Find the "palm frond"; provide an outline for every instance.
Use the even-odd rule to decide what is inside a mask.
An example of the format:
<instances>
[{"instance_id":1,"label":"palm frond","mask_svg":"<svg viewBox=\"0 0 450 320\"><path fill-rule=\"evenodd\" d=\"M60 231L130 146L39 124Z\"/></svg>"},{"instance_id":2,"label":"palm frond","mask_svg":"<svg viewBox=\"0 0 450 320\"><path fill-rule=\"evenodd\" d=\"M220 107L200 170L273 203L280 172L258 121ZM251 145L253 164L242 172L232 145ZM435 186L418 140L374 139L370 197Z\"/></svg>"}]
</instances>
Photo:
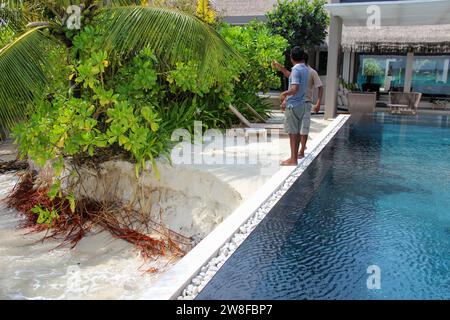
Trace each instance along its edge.
<instances>
[{"instance_id":1,"label":"palm frond","mask_svg":"<svg viewBox=\"0 0 450 320\"><path fill-rule=\"evenodd\" d=\"M22 30L25 26L26 22L25 18L23 14L23 11L17 8L3 7L0 4L0 26L3 25L14 31L18 31Z\"/></svg>"},{"instance_id":2,"label":"palm frond","mask_svg":"<svg viewBox=\"0 0 450 320\"><path fill-rule=\"evenodd\" d=\"M48 39L41 32L41 26L30 30L20 36L7 46L0 50L0 127L4 130L9 131L17 122L25 117L29 103L33 100L36 95L41 93L47 82L45 74L44 67L47 61L42 45Z\"/></svg>"},{"instance_id":3,"label":"palm frond","mask_svg":"<svg viewBox=\"0 0 450 320\"><path fill-rule=\"evenodd\" d=\"M174 9L161 8L145 6L133 6L129 7L108 7L107 12L111 13L110 26L105 44L106 48L125 55L139 50L145 47L151 48L159 58L167 63L174 65L176 62L194 60L200 62L200 72L215 78L219 78L221 71L231 60L240 60L239 56L221 37L215 30L195 17Z\"/></svg>"}]
</instances>

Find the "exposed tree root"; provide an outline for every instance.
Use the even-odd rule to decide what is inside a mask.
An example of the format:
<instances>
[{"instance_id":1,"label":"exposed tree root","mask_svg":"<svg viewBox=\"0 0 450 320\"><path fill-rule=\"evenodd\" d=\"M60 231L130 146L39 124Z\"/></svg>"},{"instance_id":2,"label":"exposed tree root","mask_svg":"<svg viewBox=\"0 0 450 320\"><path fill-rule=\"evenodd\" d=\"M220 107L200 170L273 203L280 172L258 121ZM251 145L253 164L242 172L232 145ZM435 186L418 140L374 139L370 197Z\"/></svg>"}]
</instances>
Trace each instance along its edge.
<instances>
[{"instance_id":1,"label":"exposed tree root","mask_svg":"<svg viewBox=\"0 0 450 320\"><path fill-rule=\"evenodd\" d=\"M192 243L191 239L176 233L159 224L152 221L142 221L142 216L135 210L117 203L103 203L88 199L77 200L75 211L71 211L69 201L63 198L56 197L52 202L47 195L48 189L35 187L35 175L28 172L22 175L19 181L6 200L8 205L22 213L25 218L21 226L25 228L30 228L31 232L47 231L42 240L53 238L62 242L58 247L69 245L72 249L95 226L108 231L115 237L126 241L136 246L144 258L149 258L170 253L174 255L181 256L188 250ZM49 210L57 210L59 218L53 220L51 226L37 223L38 215L31 211L37 205Z\"/></svg>"}]
</instances>

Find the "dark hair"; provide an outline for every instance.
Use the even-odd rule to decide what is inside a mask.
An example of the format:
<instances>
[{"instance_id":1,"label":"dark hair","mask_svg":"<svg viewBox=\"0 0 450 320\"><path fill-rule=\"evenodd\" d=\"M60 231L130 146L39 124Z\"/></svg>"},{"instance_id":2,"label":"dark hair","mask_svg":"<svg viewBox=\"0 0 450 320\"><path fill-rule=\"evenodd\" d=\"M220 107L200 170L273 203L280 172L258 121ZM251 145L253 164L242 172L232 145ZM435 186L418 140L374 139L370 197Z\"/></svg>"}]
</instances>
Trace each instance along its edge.
<instances>
[{"instance_id":1,"label":"dark hair","mask_svg":"<svg viewBox=\"0 0 450 320\"><path fill-rule=\"evenodd\" d=\"M298 62L303 61L306 63L308 59L308 56L306 52L302 50L299 46L296 46L291 49L291 57L293 60Z\"/></svg>"}]
</instances>

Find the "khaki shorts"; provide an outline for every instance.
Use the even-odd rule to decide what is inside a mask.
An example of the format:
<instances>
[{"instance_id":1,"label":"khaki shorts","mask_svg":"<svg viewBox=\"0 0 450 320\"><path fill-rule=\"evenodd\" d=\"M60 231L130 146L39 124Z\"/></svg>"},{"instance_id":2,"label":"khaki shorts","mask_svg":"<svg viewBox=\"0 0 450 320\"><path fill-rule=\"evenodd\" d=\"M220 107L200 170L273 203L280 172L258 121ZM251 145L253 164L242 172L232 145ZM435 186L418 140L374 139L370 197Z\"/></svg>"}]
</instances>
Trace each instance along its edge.
<instances>
[{"instance_id":1,"label":"khaki shorts","mask_svg":"<svg viewBox=\"0 0 450 320\"><path fill-rule=\"evenodd\" d=\"M286 133L291 134L309 135L311 116L311 103L306 102L298 106L286 105L284 128Z\"/></svg>"}]
</instances>

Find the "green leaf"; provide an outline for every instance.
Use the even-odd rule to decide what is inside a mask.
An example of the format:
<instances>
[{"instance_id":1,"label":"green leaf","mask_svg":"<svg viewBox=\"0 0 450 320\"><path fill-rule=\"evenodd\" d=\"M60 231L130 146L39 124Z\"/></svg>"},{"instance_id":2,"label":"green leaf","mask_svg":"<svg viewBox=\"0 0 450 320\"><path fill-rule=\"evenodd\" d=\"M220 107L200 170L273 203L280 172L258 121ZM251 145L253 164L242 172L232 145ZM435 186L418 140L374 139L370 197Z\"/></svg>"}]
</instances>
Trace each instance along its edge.
<instances>
[{"instance_id":1,"label":"green leaf","mask_svg":"<svg viewBox=\"0 0 450 320\"><path fill-rule=\"evenodd\" d=\"M122 55L127 55L147 47L153 50L160 59L172 65L179 61L197 60L201 62L200 77L210 76L220 80L222 69L232 60L242 62L239 56L219 35L213 28L194 17L177 10L147 6L135 6L133 7L113 7L106 11L111 14L108 33L105 43L105 49L114 51Z\"/></svg>"},{"instance_id":2,"label":"green leaf","mask_svg":"<svg viewBox=\"0 0 450 320\"><path fill-rule=\"evenodd\" d=\"M50 188L48 192L48 196L52 202L57 195L60 189L60 184L61 184L60 180L56 180L56 181Z\"/></svg>"},{"instance_id":3,"label":"green leaf","mask_svg":"<svg viewBox=\"0 0 450 320\"><path fill-rule=\"evenodd\" d=\"M49 43L48 38L44 36L41 31L44 27L38 27L30 30L17 37L12 43L0 50L0 126L8 131L20 120L24 118L29 108L29 104L33 102L37 96L41 94L47 83L46 71L44 69L49 63L49 56L43 48L43 44Z\"/></svg>"},{"instance_id":4,"label":"green leaf","mask_svg":"<svg viewBox=\"0 0 450 320\"><path fill-rule=\"evenodd\" d=\"M128 142L128 138L126 136L122 135L121 134L118 138L119 142L119 145L123 145L127 143Z\"/></svg>"},{"instance_id":5,"label":"green leaf","mask_svg":"<svg viewBox=\"0 0 450 320\"><path fill-rule=\"evenodd\" d=\"M76 204L74 195L72 193L70 194L65 198L69 201L70 207L71 212L74 213L76 208Z\"/></svg>"}]
</instances>

